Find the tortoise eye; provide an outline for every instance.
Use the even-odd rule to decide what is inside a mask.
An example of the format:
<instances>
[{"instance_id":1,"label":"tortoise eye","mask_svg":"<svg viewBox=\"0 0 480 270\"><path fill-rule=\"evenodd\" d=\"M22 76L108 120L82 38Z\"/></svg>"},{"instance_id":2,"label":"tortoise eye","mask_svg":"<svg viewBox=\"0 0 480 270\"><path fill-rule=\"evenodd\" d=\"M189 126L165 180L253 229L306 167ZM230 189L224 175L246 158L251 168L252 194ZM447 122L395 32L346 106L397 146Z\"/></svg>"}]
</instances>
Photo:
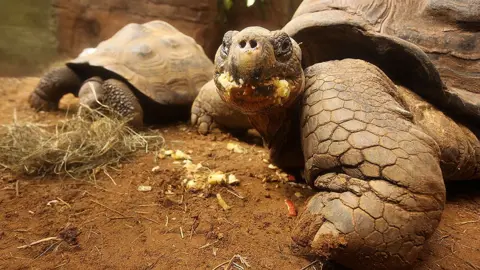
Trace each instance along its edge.
<instances>
[{"instance_id":1,"label":"tortoise eye","mask_svg":"<svg viewBox=\"0 0 480 270\"><path fill-rule=\"evenodd\" d=\"M282 44L282 51L286 51L289 50L289 49L291 45L292 44L288 41L284 41Z\"/></svg>"},{"instance_id":2,"label":"tortoise eye","mask_svg":"<svg viewBox=\"0 0 480 270\"><path fill-rule=\"evenodd\" d=\"M224 40L222 43L221 49L223 54L224 53L226 56L228 53L229 48L226 42Z\"/></svg>"},{"instance_id":3,"label":"tortoise eye","mask_svg":"<svg viewBox=\"0 0 480 270\"><path fill-rule=\"evenodd\" d=\"M221 52L223 57L225 57L228 55L230 47L232 42L232 38L234 33L234 31L229 31L227 32L226 32L223 38L221 46Z\"/></svg>"},{"instance_id":4,"label":"tortoise eye","mask_svg":"<svg viewBox=\"0 0 480 270\"><path fill-rule=\"evenodd\" d=\"M290 38L287 34L283 33L282 34L278 36L274 42L275 53L276 57L280 60L284 60L288 59L292 52L292 44Z\"/></svg>"}]
</instances>

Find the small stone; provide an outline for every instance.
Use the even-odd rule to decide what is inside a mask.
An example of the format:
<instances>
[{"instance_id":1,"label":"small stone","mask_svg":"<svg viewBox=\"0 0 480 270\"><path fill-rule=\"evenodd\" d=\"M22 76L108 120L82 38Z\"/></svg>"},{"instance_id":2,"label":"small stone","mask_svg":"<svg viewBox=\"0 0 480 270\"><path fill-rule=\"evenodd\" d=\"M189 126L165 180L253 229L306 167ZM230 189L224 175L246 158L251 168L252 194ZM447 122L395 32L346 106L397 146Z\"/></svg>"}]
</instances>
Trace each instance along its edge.
<instances>
[{"instance_id":1,"label":"small stone","mask_svg":"<svg viewBox=\"0 0 480 270\"><path fill-rule=\"evenodd\" d=\"M161 166L156 166L154 167L153 167L151 171L154 173L155 173L159 172L161 168L159 167Z\"/></svg>"}]
</instances>

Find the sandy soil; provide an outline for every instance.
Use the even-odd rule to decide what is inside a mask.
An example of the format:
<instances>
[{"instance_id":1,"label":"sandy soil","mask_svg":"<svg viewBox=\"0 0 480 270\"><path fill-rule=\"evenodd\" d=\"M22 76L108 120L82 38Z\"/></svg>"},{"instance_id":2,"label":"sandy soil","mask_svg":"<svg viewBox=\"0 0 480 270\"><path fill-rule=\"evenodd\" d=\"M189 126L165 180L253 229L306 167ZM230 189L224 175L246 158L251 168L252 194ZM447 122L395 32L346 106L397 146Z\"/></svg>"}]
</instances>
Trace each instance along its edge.
<instances>
[{"instance_id":1,"label":"sandy soil","mask_svg":"<svg viewBox=\"0 0 480 270\"><path fill-rule=\"evenodd\" d=\"M204 198L195 193L184 192L181 184L184 174L181 164L177 164L170 158L156 160L153 153L139 153L135 159L122 165L117 171L110 171L113 181L103 174L98 174L97 182L49 177L38 179L13 175L6 171L0 171L0 269L212 269L238 254L247 260L251 269L301 269L311 262L306 259L293 256L289 248L290 240L289 235L296 218L288 216L284 199L292 200L299 211L313 191L299 184L278 182L261 182L265 177L275 179L275 173L262 161L268 152L258 145L241 142L226 134L199 136L185 122L155 129L166 139L166 148L191 153L193 163L201 163L208 168L234 174L241 182L238 187L216 187ZM415 269L480 269L480 184L475 182L448 184L448 202L440 226L428 243ZM38 78L0 78L0 125L11 122L15 113L18 120L50 122L64 117L65 111L37 114L28 107L26 99ZM19 247L47 237L63 237L64 241L52 240L21 249ZM233 153L226 148L229 142L238 143L247 153ZM215 193L220 194L232 208L225 212L216 201ZM151 185L152 191L138 192L138 185ZM161 168L156 174L150 170L156 166ZM296 197L295 192L301 193L303 197ZM54 199L59 202L46 204Z\"/></svg>"}]
</instances>

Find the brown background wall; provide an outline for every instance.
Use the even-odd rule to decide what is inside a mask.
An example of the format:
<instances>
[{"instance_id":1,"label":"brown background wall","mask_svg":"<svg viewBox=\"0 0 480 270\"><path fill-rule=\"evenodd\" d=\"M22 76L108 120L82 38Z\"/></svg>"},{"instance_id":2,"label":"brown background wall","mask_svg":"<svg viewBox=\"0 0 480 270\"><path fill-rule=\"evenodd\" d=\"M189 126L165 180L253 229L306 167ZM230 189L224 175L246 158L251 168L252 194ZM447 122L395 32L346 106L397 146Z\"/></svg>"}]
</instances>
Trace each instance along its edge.
<instances>
[{"instance_id":1,"label":"brown background wall","mask_svg":"<svg viewBox=\"0 0 480 270\"><path fill-rule=\"evenodd\" d=\"M73 57L86 47L94 47L101 41L109 37L125 25L132 22L141 23L157 19L167 21L186 34L192 36L205 50L208 55L212 58L221 40L224 32L230 29L239 29L253 25L259 25L271 29L281 28L291 17L302 0L267 0L261 1L257 0L254 6L246 8L246 0L234 0L234 6L227 12L219 5L224 0L68 0L3 0L0 15L0 74L41 72L49 62L59 55Z\"/></svg>"}]
</instances>

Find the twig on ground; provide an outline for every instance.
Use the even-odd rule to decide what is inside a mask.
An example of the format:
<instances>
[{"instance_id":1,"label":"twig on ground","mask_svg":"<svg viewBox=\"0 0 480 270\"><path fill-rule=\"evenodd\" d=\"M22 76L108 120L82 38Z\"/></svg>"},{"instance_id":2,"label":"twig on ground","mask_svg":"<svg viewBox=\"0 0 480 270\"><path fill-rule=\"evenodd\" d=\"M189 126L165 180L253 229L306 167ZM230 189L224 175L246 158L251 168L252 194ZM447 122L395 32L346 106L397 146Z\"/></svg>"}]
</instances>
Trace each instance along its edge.
<instances>
[{"instance_id":1,"label":"twig on ground","mask_svg":"<svg viewBox=\"0 0 480 270\"><path fill-rule=\"evenodd\" d=\"M35 245L45 242L52 241L62 241L62 239L58 237L47 237L33 242L29 244L17 247L17 249L23 249L34 246Z\"/></svg>"},{"instance_id":2,"label":"twig on ground","mask_svg":"<svg viewBox=\"0 0 480 270\"><path fill-rule=\"evenodd\" d=\"M19 180L16 180L15 185L16 197L19 197Z\"/></svg>"},{"instance_id":3,"label":"twig on ground","mask_svg":"<svg viewBox=\"0 0 480 270\"><path fill-rule=\"evenodd\" d=\"M230 269L230 268L232 265L234 261L237 257L237 255L233 256L225 268L226 270Z\"/></svg>"},{"instance_id":4,"label":"twig on ground","mask_svg":"<svg viewBox=\"0 0 480 270\"><path fill-rule=\"evenodd\" d=\"M57 242L56 242L52 244L47 248L40 254L33 259L35 260L39 258L45 254L55 246L56 246L57 249L58 247L62 242L63 241L59 241Z\"/></svg>"},{"instance_id":5,"label":"twig on ground","mask_svg":"<svg viewBox=\"0 0 480 270\"><path fill-rule=\"evenodd\" d=\"M159 225L162 225L157 221L152 219L144 216L141 216L141 218L148 220Z\"/></svg>"},{"instance_id":6,"label":"twig on ground","mask_svg":"<svg viewBox=\"0 0 480 270\"><path fill-rule=\"evenodd\" d=\"M57 200L64 204L65 205L69 208L71 208L71 205L63 200L61 198L57 197Z\"/></svg>"},{"instance_id":7,"label":"twig on ground","mask_svg":"<svg viewBox=\"0 0 480 270\"><path fill-rule=\"evenodd\" d=\"M231 190L227 189L226 190L226 191L239 198L243 200L244 199L246 198L242 196Z\"/></svg>"},{"instance_id":8,"label":"twig on ground","mask_svg":"<svg viewBox=\"0 0 480 270\"><path fill-rule=\"evenodd\" d=\"M473 223L477 223L480 222L480 220L469 220L471 221L466 221L457 223L454 225L464 225Z\"/></svg>"},{"instance_id":9,"label":"twig on ground","mask_svg":"<svg viewBox=\"0 0 480 270\"><path fill-rule=\"evenodd\" d=\"M245 258L238 254L235 254L231 259L220 264L213 268L212 270L216 270L221 268L222 266L226 265L226 267L224 267L224 270L230 270L231 266L234 265L235 265L236 268L244 269L244 268L236 263L235 264L235 259L239 259L241 263L242 264L246 266L248 269L250 266L248 262L247 262Z\"/></svg>"},{"instance_id":10,"label":"twig on ground","mask_svg":"<svg viewBox=\"0 0 480 270\"><path fill-rule=\"evenodd\" d=\"M191 240L195 231L199 225L199 218L200 217L196 216L195 215L194 220L191 227L190 236L190 238Z\"/></svg>"},{"instance_id":11,"label":"twig on ground","mask_svg":"<svg viewBox=\"0 0 480 270\"><path fill-rule=\"evenodd\" d=\"M110 179L115 186L117 186L117 183L115 181L110 175L104 167L103 170L103 171L105 175L109 178L110 178Z\"/></svg>"},{"instance_id":12,"label":"twig on ground","mask_svg":"<svg viewBox=\"0 0 480 270\"><path fill-rule=\"evenodd\" d=\"M211 270L216 270L225 265L229 263L231 261L229 260L227 261L226 261L218 265Z\"/></svg>"},{"instance_id":13,"label":"twig on ground","mask_svg":"<svg viewBox=\"0 0 480 270\"><path fill-rule=\"evenodd\" d=\"M148 204L136 205L136 207L148 207L159 206L162 204L155 203L151 203L153 204Z\"/></svg>"},{"instance_id":14,"label":"twig on ground","mask_svg":"<svg viewBox=\"0 0 480 270\"><path fill-rule=\"evenodd\" d=\"M130 216L123 216L121 217L110 217L107 219L112 220L127 219L131 219L136 217Z\"/></svg>"},{"instance_id":15,"label":"twig on ground","mask_svg":"<svg viewBox=\"0 0 480 270\"><path fill-rule=\"evenodd\" d=\"M109 210L122 216L125 217L125 214L122 213L103 204L99 202L94 200L90 200L90 201L103 207Z\"/></svg>"},{"instance_id":16,"label":"twig on ground","mask_svg":"<svg viewBox=\"0 0 480 270\"><path fill-rule=\"evenodd\" d=\"M203 249L213 245L217 243L218 242L220 241L218 240L216 240L210 243L208 243L200 247L199 248L199 249Z\"/></svg>"},{"instance_id":17,"label":"twig on ground","mask_svg":"<svg viewBox=\"0 0 480 270\"><path fill-rule=\"evenodd\" d=\"M323 269L323 264L318 260L316 260L314 261L302 268L300 269L302 270L306 270L312 266L317 265L315 264L320 264L322 268L318 269L320 270Z\"/></svg>"}]
</instances>

